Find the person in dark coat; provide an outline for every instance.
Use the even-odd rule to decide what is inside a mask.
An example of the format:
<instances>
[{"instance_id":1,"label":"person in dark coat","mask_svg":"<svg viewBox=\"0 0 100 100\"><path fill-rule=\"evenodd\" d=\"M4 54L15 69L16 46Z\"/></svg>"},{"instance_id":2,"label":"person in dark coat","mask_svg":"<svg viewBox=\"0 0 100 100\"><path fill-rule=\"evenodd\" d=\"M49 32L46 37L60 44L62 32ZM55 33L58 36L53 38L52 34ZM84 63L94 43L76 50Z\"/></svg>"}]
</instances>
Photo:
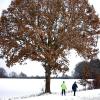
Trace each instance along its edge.
<instances>
[{"instance_id":1,"label":"person in dark coat","mask_svg":"<svg viewBox=\"0 0 100 100\"><path fill-rule=\"evenodd\" d=\"M76 91L78 87L75 81L73 85L72 84L72 89L74 93L74 97L76 93Z\"/></svg>"}]
</instances>

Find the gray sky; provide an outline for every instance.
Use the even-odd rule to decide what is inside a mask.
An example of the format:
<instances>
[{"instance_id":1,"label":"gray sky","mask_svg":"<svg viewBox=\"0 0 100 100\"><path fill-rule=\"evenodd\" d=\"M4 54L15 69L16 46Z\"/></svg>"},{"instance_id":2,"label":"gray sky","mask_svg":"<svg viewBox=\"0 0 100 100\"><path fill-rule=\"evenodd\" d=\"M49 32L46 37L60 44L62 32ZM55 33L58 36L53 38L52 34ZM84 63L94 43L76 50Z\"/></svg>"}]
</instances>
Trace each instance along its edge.
<instances>
[{"instance_id":1,"label":"gray sky","mask_svg":"<svg viewBox=\"0 0 100 100\"><path fill-rule=\"evenodd\" d=\"M18 73L22 71L28 74L29 75L44 75L44 71L41 65L42 64L38 62L34 62L27 60L27 64L21 65L18 64L14 65L15 66L9 69L4 66L6 66L4 60L0 60L0 67L3 66L10 72L11 71L16 71ZM73 69L74 66L79 62L83 60L82 58L81 58L77 55L74 54L76 53L73 49L71 52L71 56L70 54L68 57L71 62L70 63L70 67L69 65L70 70L69 75ZM89 0L90 4L92 4L94 7L96 11L96 12L99 16L100 18L100 0ZM7 8L10 4L12 0L0 0L0 15L1 15L2 10L7 9ZM99 48L100 42L100 41L99 39L98 46ZM100 60L100 52L98 56L99 58Z\"/></svg>"}]
</instances>

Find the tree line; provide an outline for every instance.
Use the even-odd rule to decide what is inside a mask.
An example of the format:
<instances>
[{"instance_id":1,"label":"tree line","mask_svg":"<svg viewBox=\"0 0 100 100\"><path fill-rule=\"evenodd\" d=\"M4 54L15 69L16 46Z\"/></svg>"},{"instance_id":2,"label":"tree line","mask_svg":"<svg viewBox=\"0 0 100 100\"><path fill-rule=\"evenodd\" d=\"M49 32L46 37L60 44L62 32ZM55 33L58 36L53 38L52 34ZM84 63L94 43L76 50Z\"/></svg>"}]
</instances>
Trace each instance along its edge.
<instances>
[{"instance_id":1,"label":"tree line","mask_svg":"<svg viewBox=\"0 0 100 100\"><path fill-rule=\"evenodd\" d=\"M13 71L9 73L2 67L0 67L0 78L27 78L27 75L25 73L21 72L18 74L17 73Z\"/></svg>"}]
</instances>

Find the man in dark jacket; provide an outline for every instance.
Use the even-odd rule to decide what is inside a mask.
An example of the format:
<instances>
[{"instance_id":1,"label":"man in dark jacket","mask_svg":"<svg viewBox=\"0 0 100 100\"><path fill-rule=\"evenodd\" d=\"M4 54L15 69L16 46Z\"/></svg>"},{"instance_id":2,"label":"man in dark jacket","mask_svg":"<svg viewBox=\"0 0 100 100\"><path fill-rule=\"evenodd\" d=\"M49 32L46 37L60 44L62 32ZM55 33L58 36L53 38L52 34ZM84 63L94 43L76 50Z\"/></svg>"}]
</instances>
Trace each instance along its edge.
<instances>
[{"instance_id":1,"label":"man in dark jacket","mask_svg":"<svg viewBox=\"0 0 100 100\"><path fill-rule=\"evenodd\" d=\"M74 97L76 93L76 91L78 87L75 81L73 85L72 84L72 89L74 93Z\"/></svg>"}]
</instances>

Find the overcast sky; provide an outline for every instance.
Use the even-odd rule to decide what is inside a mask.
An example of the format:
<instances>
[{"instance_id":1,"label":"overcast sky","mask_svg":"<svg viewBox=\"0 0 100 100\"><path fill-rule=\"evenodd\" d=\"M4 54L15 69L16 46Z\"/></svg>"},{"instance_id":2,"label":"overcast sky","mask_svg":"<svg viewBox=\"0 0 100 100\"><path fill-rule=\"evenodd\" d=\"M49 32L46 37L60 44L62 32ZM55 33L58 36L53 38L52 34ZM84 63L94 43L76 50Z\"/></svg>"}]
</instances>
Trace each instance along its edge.
<instances>
[{"instance_id":1,"label":"overcast sky","mask_svg":"<svg viewBox=\"0 0 100 100\"><path fill-rule=\"evenodd\" d=\"M44 75L44 71L41 65L41 63L34 62L27 60L27 64L21 65L18 64L8 70L9 71L16 71L18 73L22 71L29 75L29 76L34 75ZM71 55L68 56L70 61L71 61L70 64L69 69L70 67L70 72L69 73L72 71L74 66L79 62L83 60L82 58L81 58L77 55L75 55L76 52L72 50ZM92 4L94 7L96 11L96 12L99 16L100 18L100 0L89 0L90 4ZM6 8L9 6L11 2L11 0L0 0L0 16L2 12L2 10L8 9ZM0 60L0 67L3 66L7 69L4 60ZM98 46L99 48L100 42L100 41L99 39ZM98 56L99 58L100 60L100 52Z\"/></svg>"}]
</instances>

